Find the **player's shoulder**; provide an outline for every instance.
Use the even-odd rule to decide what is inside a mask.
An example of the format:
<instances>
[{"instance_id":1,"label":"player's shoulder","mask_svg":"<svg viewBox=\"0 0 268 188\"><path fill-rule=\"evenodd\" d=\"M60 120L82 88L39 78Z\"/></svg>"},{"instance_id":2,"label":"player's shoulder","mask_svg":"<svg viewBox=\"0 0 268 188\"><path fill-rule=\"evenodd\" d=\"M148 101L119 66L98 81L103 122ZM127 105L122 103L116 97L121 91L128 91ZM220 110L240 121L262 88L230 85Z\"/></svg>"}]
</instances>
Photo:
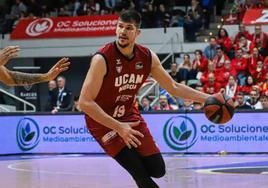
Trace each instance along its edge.
<instances>
[{"instance_id":1,"label":"player's shoulder","mask_svg":"<svg viewBox=\"0 0 268 188\"><path fill-rule=\"evenodd\" d=\"M135 44L135 46L136 50L140 52L141 53L148 55L151 55L151 50L148 48L140 44Z\"/></svg>"},{"instance_id":2,"label":"player's shoulder","mask_svg":"<svg viewBox=\"0 0 268 188\"><path fill-rule=\"evenodd\" d=\"M104 45L98 49L97 53L106 53L113 49L114 47L114 42L109 42L111 43L108 43Z\"/></svg>"}]
</instances>

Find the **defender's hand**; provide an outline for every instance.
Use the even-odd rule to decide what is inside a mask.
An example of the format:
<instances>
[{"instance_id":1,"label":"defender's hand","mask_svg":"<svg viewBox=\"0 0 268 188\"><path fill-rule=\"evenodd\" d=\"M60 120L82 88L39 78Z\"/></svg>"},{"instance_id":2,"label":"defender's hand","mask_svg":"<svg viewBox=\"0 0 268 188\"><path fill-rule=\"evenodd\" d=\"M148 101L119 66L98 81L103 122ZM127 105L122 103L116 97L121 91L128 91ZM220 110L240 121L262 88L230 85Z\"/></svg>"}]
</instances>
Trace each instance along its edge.
<instances>
[{"instance_id":1,"label":"defender's hand","mask_svg":"<svg viewBox=\"0 0 268 188\"><path fill-rule=\"evenodd\" d=\"M11 59L18 56L20 50L19 46L9 46L0 51L0 66L3 66L4 65Z\"/></svg>"},{"instance_id":2,"label":"defender's hand","mask_svg":"<svg viewBox=\"0 0 268 188\"><path fill-rule=\"evenodd\" d=\"M47 74L47 77L48 81L55 79L61 72L68 70L70 63L68 60L70 59L68 58L63 58L61 59L51 68Z\"/></svg>"}]
</instances>

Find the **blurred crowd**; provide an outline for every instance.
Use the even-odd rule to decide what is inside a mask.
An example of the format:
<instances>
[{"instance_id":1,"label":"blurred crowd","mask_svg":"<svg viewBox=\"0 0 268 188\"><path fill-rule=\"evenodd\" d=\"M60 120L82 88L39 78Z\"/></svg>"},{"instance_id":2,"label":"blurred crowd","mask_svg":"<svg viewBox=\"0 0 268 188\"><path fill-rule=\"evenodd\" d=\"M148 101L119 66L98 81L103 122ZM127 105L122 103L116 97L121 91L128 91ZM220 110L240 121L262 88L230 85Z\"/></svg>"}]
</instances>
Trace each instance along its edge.
<instances>
[{"instance_id":1,"label":"blurred crowd","mask_svg":"<svg viewBox=\"0 0 268 188\"><path fill-rule=\"evenodd\" d=\"M268 109L268 40L267 42L268 37L267 33L263 31L261 25L255 25L255 29L254 33L249 33L244 25L240 24L238 32L234 38L230 38L226 29L220 28L217 36L210 37L208 46L202 50L195 50L194 57L191 59L189 54L183 54L182 61L178 63L175 62L171 63L169 73L174 80L179 83L186 84L196 89L209 94L214 94L220 92L224 93L234 99L237 109ZM189 110L199 108L201 104L196 104L190 101L181 101L181 99L176 99L165 92L161 92L165 94L166 100L166 105L161 106L162 98L160 95L159 102L160 107L153 108L152 110L165 109L187 109Z\"/></svg>"},{"instance_id":2,"label":"blurred crowd","mask_svg":"<svg viewBox=\"0 0 268 188\"><path fill-rule=\"evenodd\" d=\"M10 33L20 19L36 18L41 17L75 16L91 15L119 14L122 10L130 9L134 9L140 12L142 16L142 28L176 27L181 26L185 28L187 34L189 30L192 33L203 27L206 29L209 28L210 18L214 7L216 7L217 15L221 15L221 11L226 0L217 1L211 0L155 0L55 0L51 1L47 0L6 0L6 3L2 6L0 6L0 27L1 33ZM188 40L192 40L190 35Z\"/></svg>"},{"instance_id":3,"label":"blurred crowd","mask_svg":"<svg viewBox=\"0 0 268 188\"><path fill-rule=\"evenodd\" d=\"M209 43L205 49L197 49L194 54L181 54L181 58L180 62L171 62L169 75L177 82L188 85L198 90L211 94L222 92L233 98L238 109L268 109L268 35L263 29L261 25L255 25L254 32L250 33L244 25L240 24L239 31L234 38L230 38L226 29L220 28L216 36L210 36ZM126 9L137 9L142 15L142 28L173 27L183 26L185 30L187 41L196 41L196 33L201 29L209 29L212 15L214 10L216 15L221 16L223 7L225 6L226 1L202 0L188 0L182 1L166 0L84 0L15 0L6 2L5 6L0 7L0 28L3 33L10 33L19 19L24 19L41 17L62 16L97 15L112 14L117 14ZM73 96L71 91L65 86L66 80L64 77L58 77L57 80L48 83L48 89L49 95L46 106L42 111L48 111L55 113L62 111L80 111L77 103L79 96ZM138 108L142 111L175 110L186 110L188 111L201 109L202 105L189 100L182 100L174 97L167 93L164 89L160 89L160 95L157 101L150 95L137 99L136 103ZM246 10L253 7L268 7L268 0L234 0L232 8L230 12L237 14L242 18ZM177 7L188 7L184 10Z\"/></svg>"}]
</instances>

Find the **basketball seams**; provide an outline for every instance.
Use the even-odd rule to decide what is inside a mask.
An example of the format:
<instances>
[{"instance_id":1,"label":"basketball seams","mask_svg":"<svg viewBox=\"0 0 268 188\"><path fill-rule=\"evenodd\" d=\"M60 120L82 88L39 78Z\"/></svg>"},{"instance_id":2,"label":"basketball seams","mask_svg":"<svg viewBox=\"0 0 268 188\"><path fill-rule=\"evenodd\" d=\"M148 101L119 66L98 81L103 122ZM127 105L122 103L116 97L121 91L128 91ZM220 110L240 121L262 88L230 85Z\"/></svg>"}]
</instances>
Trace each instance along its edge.
<instances>
[{"instance_id":1,"label":"basketball seams","mask_svg":"<svg viewBox=\"0 0 268 188\"><path fill-rule=\"evenodd\" d=\"M211 121L217 124L222 124L227 122L232 118L234 111L234 104L231 98L228 96L224 94L219 93L211 96L205 101L204 110L206 117Z\"/></svg>"}]
</instances>

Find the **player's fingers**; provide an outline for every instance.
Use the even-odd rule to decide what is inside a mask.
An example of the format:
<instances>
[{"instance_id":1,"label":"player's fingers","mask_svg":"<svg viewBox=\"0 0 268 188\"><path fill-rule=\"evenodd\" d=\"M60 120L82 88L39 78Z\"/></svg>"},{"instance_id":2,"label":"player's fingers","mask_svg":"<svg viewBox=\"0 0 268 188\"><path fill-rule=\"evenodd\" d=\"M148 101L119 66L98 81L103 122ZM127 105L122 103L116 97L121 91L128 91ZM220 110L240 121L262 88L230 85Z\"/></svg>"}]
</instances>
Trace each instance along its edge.
<instances>
[{"instance_id":1,"label":"player's fingers","mask_svg":"<svg viewBox=\"0 0 268 188\"><path fill-rule=\"evenodd\" d=\"M14 51L19 51L20 50L19 46L9 46L3 49L3 54L8 54L13 52Z\"/></svg>"},{"instance_id":2,"label":"player's fingers","mask_svg":"<svg viewBox=\"0 0 268 188\"><path fill-rule=\"evenodd\" d=\"M135 121L137 122L126 122L132 127L134 127L139 125L140 123L140 121Z\"/></svg>"},{"instance_id":3,"label":"player's fingers","mask_svg":"<svg viewBox=\"0 0 268 188\"><path fill-rule=\"evenodd\" d=\"M131 135L131 138L136 144L141 145L141 142L133 135Z\"/></svg>"},{"instance_id":4,"label":"player's fingers","mask_svg":"<svg viewBox=\"0 0 268 188\"><path fill-rule=\"evenodd\" d=\"M129 142L133 147L137 148L139 146L132 140L129 141Z\"/></svg>"},{"instance_id":5,"label":"player's fingers","mask_svg":"<svg viewBox=\"0 0 268 188\"><path fill-rule=\"evenodd\" d=\"M134 129L131 130L133 135L138 135L136 136L144 137L144 135L140 132L136 130L132 130Z\"/></svg>"},{"instance_id":6,"label":"player's fingers","mask_svg":"<svg viewBox=\"0 0 268 188\"><path fill-rule=\"evenodd\" d=\"M65 62L65 63L60 65L60 68L64 68L69 67L70 63L71 62Z\"/></svg>"},{"instance_id":7,"label":"player's fingers","mask_svg":"<svg viewBox=\"0 0 268 188\"><path fill-rule=\"evenodd\" d=\"M70 59L65 57L61 59L60 59L57 64L61 65L68 61Z\"/></svg>"},{"instance_id":8,"label":"player's fingers","mask_svg":"<svg viewBox=\"0 0 268 188\"><path fill-rule=\"evenodd\" d=\"M131 146L129 142L125 142L128 148L131 149Z\"/></svg>"}]
</instances>

